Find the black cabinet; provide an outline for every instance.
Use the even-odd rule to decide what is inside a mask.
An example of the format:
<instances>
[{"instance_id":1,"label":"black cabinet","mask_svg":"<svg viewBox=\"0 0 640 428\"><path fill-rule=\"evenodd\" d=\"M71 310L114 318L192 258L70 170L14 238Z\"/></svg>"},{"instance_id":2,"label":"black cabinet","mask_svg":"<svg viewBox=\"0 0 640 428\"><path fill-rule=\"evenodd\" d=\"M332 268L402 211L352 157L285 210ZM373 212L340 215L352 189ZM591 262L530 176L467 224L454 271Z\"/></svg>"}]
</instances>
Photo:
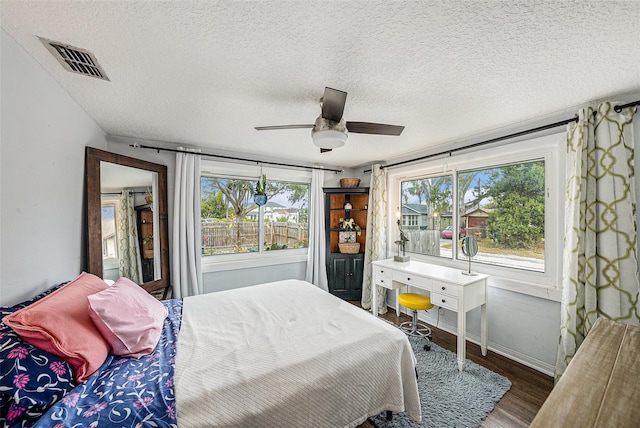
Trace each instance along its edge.
<instances>
[{"instance_id":1,"label":"black cabinet","mask_svg":"<svg viewBox=\"0 0 640 428\"><path fill-rule=\"evenodd\" d=\"M331 293L346 300L361 300L363 274L364 254L360 253L356 254L344 254L334 253L328 255L328 273L329 289Z\"/></svg>"},{"instance_id":2,"label":"black cabinet","mask_svg":"<svg viewBox=\"0 0 640 428\"><path fill-rule=\"evenodd\" d=\"M325 201L326 263L329 292L345 300L361 300L362 287L368 204L368 188L325 188ZM360 227L360 235L356 232L346 233L340 226L340 218L345 219L353 219L355 224ZM359 248L353 249L355 243L359 244ZM345 241L350 244L345 247Z\"/></svg>"}]
</instances>

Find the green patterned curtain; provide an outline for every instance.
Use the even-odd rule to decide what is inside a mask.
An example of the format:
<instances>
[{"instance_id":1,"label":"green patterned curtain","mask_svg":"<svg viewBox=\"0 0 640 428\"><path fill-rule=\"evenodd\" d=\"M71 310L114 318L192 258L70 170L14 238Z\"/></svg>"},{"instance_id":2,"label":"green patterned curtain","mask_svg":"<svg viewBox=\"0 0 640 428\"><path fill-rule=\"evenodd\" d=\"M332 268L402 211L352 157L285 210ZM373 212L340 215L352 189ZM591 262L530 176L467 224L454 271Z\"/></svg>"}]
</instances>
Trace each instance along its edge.
<instances>
[{"instance_id":1,"label":"green patterned curtain","mask_svg":"<svg viewBox=\"0 0 640 428\"><path fill-rule=\"evenodd\" d=\"M636 245L637 237L634 174L633 109L626 109L618 114L612 109L615 104L606 102L600 105L595 118L591 107L579 110L577 123L568 126L567 141L565 228L561 317L561 331L556 368L556 381L560 378L570 361L597 319L601 317L640 326L638 299L640 288Z\"/></svg>"},{"instance_id":2,"label":"green patterned curtain","mask_svg":"<svg viewBox=\"0 0 640 428\"><path fill-rule=\"evenodd\" d=\"M381 169L379 164L375 164L372 168L369 195L368 216L366 230L366 247L364 261L364 272L361 304L364 309L371 310L371 304L373 275L371 262L386 258L387 244L387 238L386 229L388 204L387 203L387 175L385 169ZM378 294L378 313L383 314L387 312L386 297L386 288L382 287L376 287Z\"/></svg>"},{"instance_id":3,"label":"green patterned curtain","mask_svg":"<svg viewBox=\"0 0 640 428\"><path fill-rule=\"evenodd\" d=\"M118 232L119 244L119 265L120 275L129 279L138 284L141 284L141 264L136 219L135 214L133 194L128 190L124 190L120 196Z\"/></svg>"}]
</instances>

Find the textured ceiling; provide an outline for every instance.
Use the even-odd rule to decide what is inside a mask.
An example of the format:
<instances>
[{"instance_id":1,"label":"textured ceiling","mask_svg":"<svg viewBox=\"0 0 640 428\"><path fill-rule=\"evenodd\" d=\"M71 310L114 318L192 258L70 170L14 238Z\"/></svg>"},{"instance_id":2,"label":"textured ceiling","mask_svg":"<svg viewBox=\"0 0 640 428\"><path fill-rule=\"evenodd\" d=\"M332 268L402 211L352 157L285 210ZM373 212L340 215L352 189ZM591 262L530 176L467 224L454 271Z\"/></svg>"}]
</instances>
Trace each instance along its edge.
<instances>
[{"instance_id":1,"label":"textured ceiling","mask_svg":"<svg viewBox=\"0 0 640 428\"><path fill-rule=\"evenodd\" d=\"M640 1L432 1L416 2L360 1L259 1L255 2L173 1L0 1L1 26L52 75L107 134L197 146L209 151L219 150L291 161L348 167L423 152L467 138L574 111L575 107L603 99L640 93ZM401 137L350 134L346 146L322 155L313 144L309 129L256 132L253 126L312 123L320 112L318 102L326 85L349 92L344 115L348 121L369 121L406 126ZM35 36L43 37L93 51L111 81L102 81L64 71Z\"/></svg>"}]
</instances>

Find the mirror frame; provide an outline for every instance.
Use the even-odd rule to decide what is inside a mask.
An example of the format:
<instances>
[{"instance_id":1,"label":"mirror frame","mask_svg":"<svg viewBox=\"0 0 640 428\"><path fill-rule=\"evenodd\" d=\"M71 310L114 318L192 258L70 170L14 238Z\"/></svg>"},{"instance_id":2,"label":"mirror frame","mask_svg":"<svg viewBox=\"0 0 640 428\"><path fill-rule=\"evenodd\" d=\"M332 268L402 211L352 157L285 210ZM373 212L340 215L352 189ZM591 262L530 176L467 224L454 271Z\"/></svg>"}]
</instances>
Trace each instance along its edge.
<instances>
[{"instance_id":1,"label":"mirror frame","mask_svg":"<svg viewBox=\"0 0 640 428\"><path fill-rule=\"evenodd\" d=\"M100 162L107 162L124 166L156 172L158 176L158 195L154 195L154 206L158 211L159 224L158 229L160 237L160 252L159 257L161 278L140 284L148 293L165 288L165 292L171 284L170 279L168 233L167 175L167 167L162 165L86 146L85 156L85 197L87 222L86 223L87 255L87 272L103 278L102 236L101 213L102 208L101 191Z\"/></svg>"}]
</instances>

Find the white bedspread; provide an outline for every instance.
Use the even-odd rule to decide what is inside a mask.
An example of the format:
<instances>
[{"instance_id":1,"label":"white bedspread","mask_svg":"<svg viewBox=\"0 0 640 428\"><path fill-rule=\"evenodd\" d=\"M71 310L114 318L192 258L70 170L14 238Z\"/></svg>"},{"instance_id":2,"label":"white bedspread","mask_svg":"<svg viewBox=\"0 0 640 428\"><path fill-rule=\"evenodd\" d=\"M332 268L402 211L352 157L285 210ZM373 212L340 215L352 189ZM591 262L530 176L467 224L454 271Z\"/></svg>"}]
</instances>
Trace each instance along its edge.
<instances>
[{"instance_id":1,"label":"white bedspread","mask_svg":"<svg viewBox=\"0 0 640 428\"><path fill-rule=\"evenodd\" d=\"M180 427L333 427L356 426L371 416L385 410L405 411L419 422L421 413L414 368L415 358L405 335L394 327L304 281L289 280L185 298L176 364L176 395L178 423Z\"/></svg>"}]
</instances>

